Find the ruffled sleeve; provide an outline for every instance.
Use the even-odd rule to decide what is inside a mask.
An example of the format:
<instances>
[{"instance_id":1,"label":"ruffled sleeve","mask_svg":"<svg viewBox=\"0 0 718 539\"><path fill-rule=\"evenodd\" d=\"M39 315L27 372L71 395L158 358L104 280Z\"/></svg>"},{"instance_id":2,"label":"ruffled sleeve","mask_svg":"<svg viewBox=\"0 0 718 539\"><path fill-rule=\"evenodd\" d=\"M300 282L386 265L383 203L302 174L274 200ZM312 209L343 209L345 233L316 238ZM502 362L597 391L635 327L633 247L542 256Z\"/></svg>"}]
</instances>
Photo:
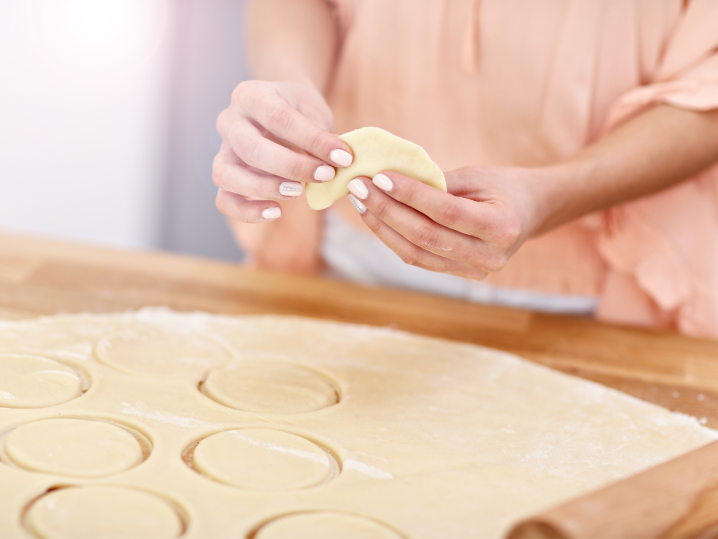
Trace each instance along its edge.
<instances>
[{"instance_id":1,"label":"ruffled sleeve","mask_svg":"<svg viewBox=\"0 0 718 539\"><path fill-rule=\"evenodd\" d=\"M616 207L604 212L599 234L599 251L609 268L596 317L606 321L673 328L690 335L718 337L718 163L699 175L655 195ZM647 83L622 95L612 106L605 127L608 131L653 105L662 104L698 111L718 110L718 3L713 0L693 0L684 7L676 26L665 46L662 58Z\"/></svg>"}]
</instances>

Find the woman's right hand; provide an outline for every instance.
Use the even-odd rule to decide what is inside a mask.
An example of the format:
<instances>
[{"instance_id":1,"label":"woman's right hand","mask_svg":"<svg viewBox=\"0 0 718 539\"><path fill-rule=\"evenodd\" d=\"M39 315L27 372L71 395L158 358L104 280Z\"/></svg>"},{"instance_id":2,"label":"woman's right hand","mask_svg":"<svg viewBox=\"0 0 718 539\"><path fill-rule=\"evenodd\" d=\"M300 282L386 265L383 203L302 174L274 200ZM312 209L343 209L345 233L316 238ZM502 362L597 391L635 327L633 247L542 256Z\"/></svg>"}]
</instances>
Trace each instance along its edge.
<instances>
[{"instance_id":1,"label":"woman's right hand","mask_svg":"<svg viewBox=\"0 0 718 539\"><path fill-rule=\"evenodd\" d=\"M349 166L353 159L350 147L330 132L333 122L332 113L320 92L309 84L284 82L246 81L239 84L233 92L230 106L221 113L217 121L217 128L224 141L213 163L213 180L219 189L216 203L219 210L232 219L247 223L271 221L281 216L281 207L276 201L291 200L302 194L304 182L332 180L337 166Z\"/></svg>"}]
</instances>

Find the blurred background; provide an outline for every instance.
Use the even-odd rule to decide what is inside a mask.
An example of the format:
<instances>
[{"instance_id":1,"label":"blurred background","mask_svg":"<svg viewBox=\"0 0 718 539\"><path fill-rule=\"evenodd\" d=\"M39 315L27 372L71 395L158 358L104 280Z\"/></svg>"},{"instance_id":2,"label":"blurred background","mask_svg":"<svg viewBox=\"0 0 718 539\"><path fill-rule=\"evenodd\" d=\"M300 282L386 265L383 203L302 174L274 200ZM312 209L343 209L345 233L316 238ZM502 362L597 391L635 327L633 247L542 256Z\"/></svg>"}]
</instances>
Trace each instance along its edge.
<instances>
[{"instance_id":1,"label":"blurred background","mask_svg":"<svg viewBox=\"0 0 718 539\"><path fill-rule=\"evenodd\" d=\"M118 247L160 249L233 260L243 258L214 203L216 190L211 180L212 160L221 142L215 128L216 117L229 102L232 89L249 75L244 54L244 0L0 0L0 231Z\"/></svg>"}]
</instances>

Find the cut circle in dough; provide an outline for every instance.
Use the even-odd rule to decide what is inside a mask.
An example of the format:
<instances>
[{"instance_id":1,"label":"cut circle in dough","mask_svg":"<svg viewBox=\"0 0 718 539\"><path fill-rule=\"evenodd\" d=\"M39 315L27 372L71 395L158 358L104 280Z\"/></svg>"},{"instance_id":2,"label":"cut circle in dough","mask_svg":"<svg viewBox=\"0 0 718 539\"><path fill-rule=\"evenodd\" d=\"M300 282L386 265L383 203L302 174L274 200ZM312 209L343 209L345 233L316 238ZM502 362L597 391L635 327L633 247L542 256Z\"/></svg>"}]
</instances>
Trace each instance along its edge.
<instances>
[{"instance_id":1,"label":"cut circle in dough","mask_svg":"<svg viewBox=\"0 0 718 539\"><path fill-rule=\"evenodd\" d=\"M141 328L137 329L128 329L105 336L99 341L95 349L95 355L100 362L122 371L137 374L158 374L165 375L190 372L205 372L210 369L225 364L230 358L229 352L217 341L197 334L183 333L176 333L155 328Z\"/></svg>"},{"instance_id":2,"label":"cut circle in dough","mask_svg":"<svg viewBox=\"0 0 718 539\"><path fill-rule=\"evenodd\" d=\"M311 487L326 481L332 474L336 464L328 453L312 442L302 437L279 430L258 428L248 428L222 432L208 437L198 443L194 451L193 464L197 471L217 481L234 486L254 490L291 490Z\"/></svg>"},{"instance_id":3,"label":"cut circle in dough","mask_svg":"<svg viewBox=\"0 0 718 539\"><path fill-rule=\"evenodd\" d=\"M171 503L153 494L131 488L112 486L64 487L47 493L34 502L27 512L24 522L27 528L42 539L93 539L97 538L110 539L169 539L178 537L184 529L182 520Z\"/></svg>"},{"instance_id":4,"label":"cut circle in dough","mask_svg":"<svg viewBox=\"0 0 718 539\"><path fill-rule=\"evenodd\" d=\"M348 185L351 180L360 176L372 177L385 169L399 172L443 191L447 190L444 174L421 146L376 127L365 127L343 134L338 137L350 146L354 154L354 159L351 165L345 168L337 168L334 180L322 183L307 183L305 188L307 201L312 209L319 210L327 208L340 198L349 194Z\"/></svg>"},{"instance_id":5,"label":"cut circle in dough","mask_svg":"<svg viewBox=\"0 0 718 539\"><path fill-rule=\"evenodd\" d=\"M277 413L290 414L315 411L334 405L339 401L337 388L328 378L314 371L293 363L292 362L269 360L249 360L234 363L222 368L211 371L202 387L204 394L222 405L239 410L261 413Z\"/></svg>"},{"instance_id":6,"label":"cut circle in dough","mask_svg":"<svg viewBox=\"0 0 718 539\"><path fill-rule=\"evenodd\" d=\"M371 519L355 515L330 511L318 511L314 512L301 513L280 517L265 524L259 529L254 537L259 539L402 539L399 534L380 523Z\"/></svg>"},{"instance_id":7,"label":"cut circle in dough","mask_svg":"<svg viewBox=\"0 0 718 539\"><path fill-rule=\"evenodd\" d=\"M7 435L4 445L4 452L8 459L21 468L36 472L85 478L100 477L119 473L135 466L143 461L143 452L139 440L125 429L104 421L66 418L54 418L31 422L20 426Z\"/></svg>"},{"instance_id":8,"label":"cut circle in dough","mask_svg":"<svg viewBox=\"0 0 718 539\"><path fill-rule=\"evenodd\" d=\"M15 408L38 408L54 406L74 399L82 395L82 380L79 374L73 369L56 361L42 357L18 354L0 354L0 407Z\"/></svg>"}]
</instances>

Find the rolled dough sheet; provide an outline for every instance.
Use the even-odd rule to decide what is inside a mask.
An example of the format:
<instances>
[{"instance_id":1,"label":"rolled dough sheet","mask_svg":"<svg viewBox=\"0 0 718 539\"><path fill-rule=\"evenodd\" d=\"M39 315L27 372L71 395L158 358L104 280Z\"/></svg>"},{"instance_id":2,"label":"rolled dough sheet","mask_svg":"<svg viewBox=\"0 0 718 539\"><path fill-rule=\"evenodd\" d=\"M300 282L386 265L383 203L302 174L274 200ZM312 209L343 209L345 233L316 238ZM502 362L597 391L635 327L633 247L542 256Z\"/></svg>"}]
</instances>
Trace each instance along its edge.
<instances>
[{"instance_id":1,"label":"rolled dough sheet","mask_svg":"<svg viewBox=\"0 0 718 539\"><path fill-rule=\"evenodd\" d=\"M385 329L276 316L227 317L149 309L134 313L46 317L33 321L0 323L0 355L28 356L27 374L47 367L40 357L87 376L90 388L80 396L44 408L0 406L0 537L80 537L111 526L128 536L125 508L135 505L138 493L153 501L142 505L150 536L267 538L292 537L498 537L519 518L669 459L715 439L716 433L699 425L697 421L593 383L561 374L502 352ZM102 477L87 478L77 466L85 455L90 468L99 445L92 436L78 435L77 460L55 462L51 471L10 459L14 438L31 426L64 419L91 421L140 434L147 442L147 458ZM46 454L48 441L38 438L22 451ZM194 343L190 353L172 342ZM214 392L206 390L209 379L217 382ZM12 382L3 391L17 391Z\"/></svg>"},{"instance_id":2,"label":"rolled dough sheet","mask_svg":"<svg viewBox=\"0 0 718 539\"><path fill-rule=\"evenodd\" d=\"M349 194L348 187L349 182L356 177L363 176L371 178L380 172L386 170L397 171L443 191L447 190L444 174L421 146L376 127L365 127L338 136L351 147L354 154L354 161L349 167L337 169L334 179L328 182L306 184L306 197L310 207L315 210L325 209L342 197Z\"/></svg>"}]
</instances>

